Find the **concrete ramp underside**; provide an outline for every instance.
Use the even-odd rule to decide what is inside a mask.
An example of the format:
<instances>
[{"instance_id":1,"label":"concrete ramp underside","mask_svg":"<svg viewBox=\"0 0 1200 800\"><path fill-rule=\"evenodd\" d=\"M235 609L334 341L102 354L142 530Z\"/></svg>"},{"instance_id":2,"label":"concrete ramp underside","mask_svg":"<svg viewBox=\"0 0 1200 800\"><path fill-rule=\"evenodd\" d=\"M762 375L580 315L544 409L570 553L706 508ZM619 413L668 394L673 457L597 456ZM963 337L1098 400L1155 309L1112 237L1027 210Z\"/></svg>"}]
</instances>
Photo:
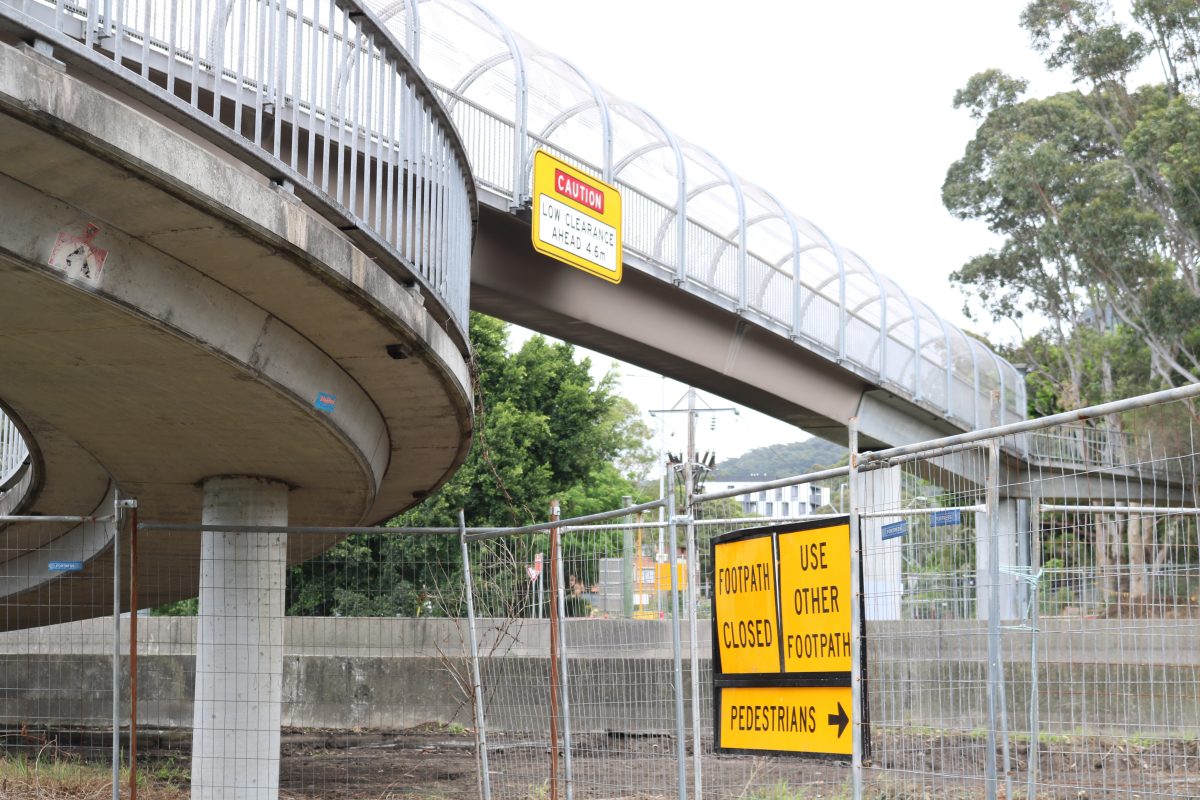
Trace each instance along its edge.
<instances>
[{"instance_id":1,"label":"concrete ramp underside","mask_svg":"<svg viewBox=\"0 0 1200 800\"><path fill-rule=\"evenodd\" d=\"M379 522L412 505L447 479L466 455L471 433L471 391L466 358L416 294L290 194L187 133L119 101L44 57L0 41L0 398L29 435L36 477L16 513L50 515L109 513L113 488L138 499L142 519L199 522L202 481L220 475L258 475L288 484L289 521L298 525L353 525ZM139 577L148 603L195 595L198 536L171 534L145 538ZM5 582L26 589L9 600L43 618L0 620L0 628L61 621L112 601L94 593L104 582L90 580L87 602L74 605L68 579L51 579L42 565L36 581ZM0 569L73 534L69 526L15 525L0 530ZM309 557L333 541L296 536L289 542L289 561ZM92 550L84 575L111 572L111 541ZM44 619L48 592L62 614ZM332 411L318 408L318 395L336 397Z\"/></svg>"}]
</instances>

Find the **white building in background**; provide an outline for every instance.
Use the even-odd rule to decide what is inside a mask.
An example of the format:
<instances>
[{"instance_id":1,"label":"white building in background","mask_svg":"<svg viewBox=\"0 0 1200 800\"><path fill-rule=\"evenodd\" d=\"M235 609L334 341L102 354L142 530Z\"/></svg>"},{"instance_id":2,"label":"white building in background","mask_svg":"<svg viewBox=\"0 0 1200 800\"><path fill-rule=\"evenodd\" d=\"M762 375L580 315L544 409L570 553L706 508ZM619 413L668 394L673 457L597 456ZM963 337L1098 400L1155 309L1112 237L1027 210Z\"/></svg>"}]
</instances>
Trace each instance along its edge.
<instances>
[{"instance_id":1,"label":"white building in background","mask_svg":"<svg viewBox=\"0 0 1200 800\"><path fill-rule=\"evenodd\" d=\"M836 508L830 506L832 492L830 488L807 483L802 483L786 487L759 491L738 495L735 499L740 502L744 513L772 519L790 519L817 513L819 508L824 513L836 512ZM742 481L723 481L709 480L705 491L723 491L752 486L756 482Z\"/></svg>"}]
</instances>

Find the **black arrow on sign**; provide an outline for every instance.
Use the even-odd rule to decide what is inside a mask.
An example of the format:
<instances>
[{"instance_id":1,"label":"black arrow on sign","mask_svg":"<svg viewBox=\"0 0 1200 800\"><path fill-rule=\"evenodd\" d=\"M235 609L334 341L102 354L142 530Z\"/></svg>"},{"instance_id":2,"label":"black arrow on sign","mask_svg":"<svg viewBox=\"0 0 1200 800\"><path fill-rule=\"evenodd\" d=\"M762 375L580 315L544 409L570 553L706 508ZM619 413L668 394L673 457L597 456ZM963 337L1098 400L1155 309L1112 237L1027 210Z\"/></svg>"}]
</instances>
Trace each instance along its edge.
<instances>
[{"instance_id":1,"label":"black arrow on sign","mask_svg":"<svg viewBox=\"0 0 1200 800\"><path fill-rule=\"evenodd\" d=\"M849 721L849 719L840 701L837 706L838 712L836 715L832 713L828 715L828 725L838 725L838 739L842 735Z\"/></svg>"}]
</instances>

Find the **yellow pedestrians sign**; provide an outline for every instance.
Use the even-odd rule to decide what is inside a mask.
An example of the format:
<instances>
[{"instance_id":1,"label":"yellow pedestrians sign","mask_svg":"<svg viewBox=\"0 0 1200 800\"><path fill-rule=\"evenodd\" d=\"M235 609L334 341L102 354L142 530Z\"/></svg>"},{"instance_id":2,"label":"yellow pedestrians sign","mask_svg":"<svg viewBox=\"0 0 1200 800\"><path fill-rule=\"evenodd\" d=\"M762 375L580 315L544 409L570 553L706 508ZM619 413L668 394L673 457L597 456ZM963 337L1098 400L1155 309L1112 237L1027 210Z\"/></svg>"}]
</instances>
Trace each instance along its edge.
<instances>
[{"instance_id":1,"label":"yellow pedestrians sign","mask_svg":"<svg viewBox=\"0 0 1200 800\"><path fill-rule=\"evenodd\" d=\"M538 149L534 154L533 175L532 242L536 251L614 283L621 283L623 262L621 222L622 218L621 197L617 189Z\"/></svg>"},{"instance_id":2,"label":"yellow pedestrians sign","mask_svg":"<svg viewBox=\"0 0 1200 800\"><path fill-rule=\"evenodd\" d=\"M719 750L735 750L739 752L783 752L801 754L851 755L853 738L851 724L852 695L850 686L788 686L784 687L719 687L719 725L716 745Z\"/></svg>"},{"instance_id":3,"label":"yellow pedestrians sign","mask_svg":"<svg viewBox=\"0 0 1200 800\"><path fill-rule=\"evenodd\" d=\"M851 611L850 562L850 540L848 523L778 534L782 638L785 673L818 672L849 673L851 669L850 648Z\"/></svg>"},{"instance_id":4,"label":"yellow pedestrians sign","mask_svg":"<svg viewBox=\"0 0 1200 800\"><path fill-rule=\"evenodd\" d=\"M727 674L778 673L780 668L778 620L777 616L774 542L771 536L766 535L717 545L714 557L714 599L718 623L716 633L720 671Z\"/></svg>"}]
</instances>

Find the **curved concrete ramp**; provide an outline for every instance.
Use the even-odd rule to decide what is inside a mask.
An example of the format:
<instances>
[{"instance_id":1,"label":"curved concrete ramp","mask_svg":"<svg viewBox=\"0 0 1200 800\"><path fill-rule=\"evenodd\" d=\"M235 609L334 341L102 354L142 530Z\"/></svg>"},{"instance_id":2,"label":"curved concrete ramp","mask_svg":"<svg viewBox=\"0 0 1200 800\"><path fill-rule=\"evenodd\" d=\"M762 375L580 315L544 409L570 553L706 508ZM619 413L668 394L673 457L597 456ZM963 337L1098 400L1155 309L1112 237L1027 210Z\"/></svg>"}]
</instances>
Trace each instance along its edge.
<instances>
[{"instance_id":1,"label":"curved concrete ramp","mask_svg":"<svg viewBox=\"0 0 1200 800\"><path fill-rule=\"evenodd\" d=\"M0 398L30 433L38 476L19 512L37 514L96 513L111 483L138 499L144 519L196 522L200 517L201 482L216 475L256 475L288 485L289 518L297 524L348 525L380 522L417 501L452 475L470 444L472 399L466 356L414 291L357 248L347 237L280 187L189 134L90 84L91 80L23 46L0 40L0 376ZM179 536L146 542L140 578L148 604L195 594L198 537ZM46 526L4 530L0 559L14 560L71 532ZM287 558L297 561L328 545L328 541L293 536ZM28 621L40 624L88 614L61 599L61 619ZM97 556L87 569L112 570Z\"/></svg>"}]
</instances>

